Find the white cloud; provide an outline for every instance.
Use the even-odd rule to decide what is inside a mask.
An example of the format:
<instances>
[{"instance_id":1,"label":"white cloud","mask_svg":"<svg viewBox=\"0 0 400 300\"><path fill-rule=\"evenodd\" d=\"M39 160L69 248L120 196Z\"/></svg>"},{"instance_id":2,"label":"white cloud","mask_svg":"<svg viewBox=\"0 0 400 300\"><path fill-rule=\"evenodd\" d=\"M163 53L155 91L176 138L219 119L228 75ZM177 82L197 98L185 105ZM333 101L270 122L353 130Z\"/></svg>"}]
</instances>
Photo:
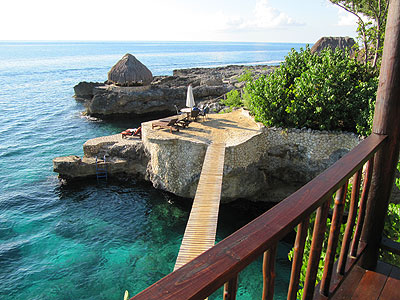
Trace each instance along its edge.
<instances>
[{"instance_id":1,"label":"white cloud","mask_svg":"<svg viewBox=\"0 0 400 300\"><path fill-rule=\"evenodd\" d=\"M285 13L278 10L268 5L268 0L258 0L256 4L255 11L255 20L253 21L256 27L263 28L274 28L282 26L293 25L298 25L299 23L295 21L289 16Z\"/></svg>"},{"instance_id":2,"label":"white cloud","mask_svg":"<svg viewBox=\"0 0 400 300\"><path fill-rule=\"evenodd\" d=\"M110 0L73 0L65 1L43 0L19 0L17 1L3 1L0 13L0 27L5 29L0 32L0 40L27 39L52 40L166 40L237 41L306 41L311 42L334 30L336 35L354 35L353 30L355 26L337 26L340 16L346 16L345 12L341 12L327 0L287 1L267 0L221 0L217 1L213 0L118 0L112 6ZM350 20L342 19L340 25L350 24ZM319 5L323 1L330 4L326 7Z\"/></svg>"},{"instance_id":3,"label":"white cloud","mask_svg":"<svg viewBox=\"0 0 400 300\"><path fill-rule=\"evenodd\" d=\"M296 21L291 17L285 13L277 9L270 6L267 0L257 0L253 13L250 18L246 19L236 18L234 22L228 23L227 25L232 28L247 29L265 29L280 28L290 26L295 26L304 25L304 23Z\"/></svg>"},{"instance_id":4,"label":"white cloud","mask_svg":"<svg viewBox=\"0 0 400 300\"><path fill-rule=\"evenodd\" d=\"M343 26L353 26L357 24L358 18L354 15L348 12L341 8L338 8L338 24L336 25Z\"/></svg>"}]
</instances>

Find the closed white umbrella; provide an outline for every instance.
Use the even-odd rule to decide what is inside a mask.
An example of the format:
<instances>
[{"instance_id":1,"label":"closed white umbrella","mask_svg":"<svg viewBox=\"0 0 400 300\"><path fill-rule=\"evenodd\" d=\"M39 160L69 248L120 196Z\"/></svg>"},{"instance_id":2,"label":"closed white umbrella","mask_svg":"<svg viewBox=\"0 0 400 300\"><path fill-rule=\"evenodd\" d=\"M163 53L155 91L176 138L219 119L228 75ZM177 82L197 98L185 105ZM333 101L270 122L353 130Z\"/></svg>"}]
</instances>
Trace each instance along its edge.
<instances>
[{"instance_id":1,"label":"closed white umbrella","mask_svg":"<svg viewBox=\"0 0 400 300\"><path fill-rule=\"evenodd\" d=\"M195 106L195 103L193 93L192 87L190 84L188 87L186 103L186 107L187 107L191 108Z\"/></svg>"}]
</instances>

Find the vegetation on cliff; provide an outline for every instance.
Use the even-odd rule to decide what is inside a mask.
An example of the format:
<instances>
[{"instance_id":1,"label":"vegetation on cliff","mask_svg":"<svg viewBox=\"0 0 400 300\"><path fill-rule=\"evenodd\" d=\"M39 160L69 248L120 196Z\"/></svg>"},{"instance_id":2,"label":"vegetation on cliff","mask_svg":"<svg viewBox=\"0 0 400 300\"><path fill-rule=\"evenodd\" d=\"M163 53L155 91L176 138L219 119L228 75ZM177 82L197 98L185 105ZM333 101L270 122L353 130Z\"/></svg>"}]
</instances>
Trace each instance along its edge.
<instances>
[{"instance_id":1,"label":"vegetation on cliff","mask_svg":"<svg viewBox=\"0 0 400 300\"><path fill-rule=\"evenodd\" d=\"M377 1L365 0L331 0L329 1L354 15L357 19L358 28L357 29L358 34L357 39L362 47L357 46L359 55L361 54L365 64L371 62L373 67L379 68L381 60L387 16L389 0L381 0Z\"/></svg>"},{"instance_id":2,"label":"vegetation on cliff","mask_svg":"<svg viewBox=\"0 0 400 300\"><path fill-rule=\"evenodd\" d=\"M257 120L268 126L300 128L304 127L322 130L338 130L354 132L368 136L372 122L378 79L376 72L369 64L365 65L349 57L348 53L344 53L340 50L333 51L329 49L323 50L319 55L311 53L310 48L306 47L298 52L293 49L286 57L284 62L271 74L252 79L248 77L242 96L242 104L248 108ZM233 106L239 106L238 95L232 92L227 98L226 104Z\"/></svg>"}]
</instances>

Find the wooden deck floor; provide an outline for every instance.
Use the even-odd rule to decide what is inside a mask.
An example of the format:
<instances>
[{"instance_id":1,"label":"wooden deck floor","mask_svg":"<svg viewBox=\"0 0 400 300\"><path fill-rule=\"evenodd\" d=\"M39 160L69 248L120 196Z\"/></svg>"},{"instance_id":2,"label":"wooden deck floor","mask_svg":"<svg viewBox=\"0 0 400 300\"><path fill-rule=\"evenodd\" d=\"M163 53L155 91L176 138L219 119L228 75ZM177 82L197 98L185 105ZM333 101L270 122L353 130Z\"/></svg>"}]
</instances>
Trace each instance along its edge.
<instances>
[{"instance_id":1,"label":"wooden deck floor","mask_svg":"<svg viewBox=\"0 0 400 300\"><path fill-rule=\"evenodd\" d=\"M369 300L400 300L400 268L378 261L378 265L375 271L365 270L358 266L355 266L338 290L331 299L335 300L362 299Z\"/></svg>"},{"instance_id":2,"label":"wooden deck floor","mask_svg":"<svg viewBox=\"0 0 400 300\"><path fill-rule=\"evenodd\" d=\"M220 200L223 172L225 149L225 143L212 143L208 148L206 153L200 178L193 204L178 256L174 269L174 271L210 248L215 245L215 240Z\"/></svg>"}]
</instances>

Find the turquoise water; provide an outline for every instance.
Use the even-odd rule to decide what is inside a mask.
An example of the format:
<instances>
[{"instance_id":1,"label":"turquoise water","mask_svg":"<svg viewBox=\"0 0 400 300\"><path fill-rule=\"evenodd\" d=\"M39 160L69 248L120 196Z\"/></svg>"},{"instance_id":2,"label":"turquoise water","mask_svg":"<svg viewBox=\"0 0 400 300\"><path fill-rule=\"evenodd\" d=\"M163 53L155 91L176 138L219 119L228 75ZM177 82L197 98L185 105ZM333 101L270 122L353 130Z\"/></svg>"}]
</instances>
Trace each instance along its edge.
<instances>
[{"instance_id":1,"label":"turquoise water","mask_svg":"<svg viewBox=\"0 0 400 300\"><path fill-rule=\"evenodd\" d=\"M74 85L81 81L104 81L111 66L126 53L132 53L156 75L171 75L173 69L193 67L207 67L234 64L278 63L292 47L299 49L304 44L135 42L0 42L0 295L0 299L121 299L126 288L134 295L170 272L173 268L190 209L190 203L153 189L149 184L133 181L103 184L90 181L62 187L52 169L52 157L83 154L82 145L87 139L115 133L138 124L141 120L124 120L112 121L90 120L80 116L84 108L72 98ZM249 210L233 205L222 205L217 237L219 241L254 217ZM240 275L239 299L252 299L261 293L261 262L257 261ZM288 245L282 243L278 263L277 297L285 294L289 264L286 257ZM209 299L220 299L220 295Z\"/></svg>"}]
</instances>

